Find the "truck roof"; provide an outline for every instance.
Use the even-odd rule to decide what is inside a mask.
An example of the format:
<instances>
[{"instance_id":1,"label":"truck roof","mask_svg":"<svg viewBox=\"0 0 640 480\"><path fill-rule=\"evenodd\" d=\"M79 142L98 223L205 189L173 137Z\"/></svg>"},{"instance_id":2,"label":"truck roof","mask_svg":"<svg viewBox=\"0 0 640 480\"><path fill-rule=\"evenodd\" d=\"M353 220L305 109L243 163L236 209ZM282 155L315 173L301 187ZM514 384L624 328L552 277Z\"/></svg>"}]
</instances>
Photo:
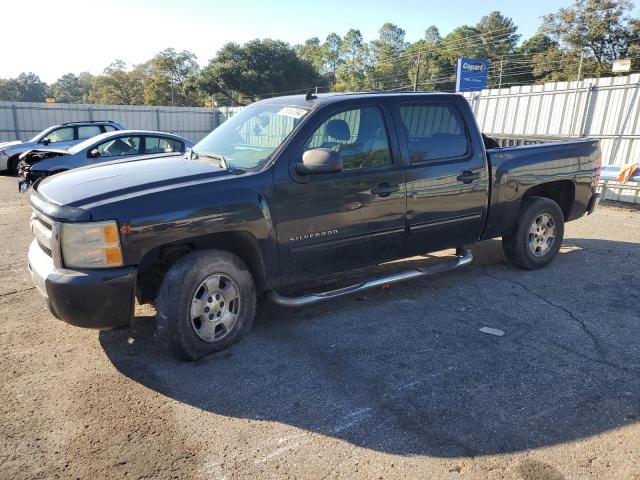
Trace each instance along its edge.
<instances>
[{"instance_id":1,"label":"truck roof","mask_svg":"<svg viewBox=\"0 0 640 480\"><path fill-rule=\"evenodd\" d=\"M395 99L400 98L408 100L414 100L437 97L442 99L449 98L459 98L460 94L454 93L430 92L429 93L421 92L357 92L337 93L321 93L314 95L312 99L308 100L306 95L295 95L276 97L262 100L257 103L284 105L294 105L314 109L324 105L335 103L348 102L352 100L357 100L369 98L393 98Z\"/></svg>"}]
</instances>

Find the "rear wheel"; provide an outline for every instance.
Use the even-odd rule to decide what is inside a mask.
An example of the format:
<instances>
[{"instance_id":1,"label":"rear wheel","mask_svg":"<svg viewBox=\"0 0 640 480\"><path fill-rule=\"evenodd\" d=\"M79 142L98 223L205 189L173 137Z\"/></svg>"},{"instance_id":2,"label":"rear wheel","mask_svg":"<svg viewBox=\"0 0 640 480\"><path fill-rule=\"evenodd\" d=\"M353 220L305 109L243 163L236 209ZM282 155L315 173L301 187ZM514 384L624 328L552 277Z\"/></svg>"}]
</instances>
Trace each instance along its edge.
<instances>
[{"instance_id":1,"label":"rear wheel","mask_svg":"<svg viewBox=\"0 0 640 480\"><path fill-rule=\"evenodd\" d=\"M541 197L532 197L523 201L523 208L515 228L511 235L503 236L502 243L504 252L509 261L518 267L531 270L540 268L551 262L558 252L561 246L564 234L564 217L562 211L556 202L550 199Z\"/></svg>"},{"instance_id":2,"label":"rear wheel","mask_svg":"<svg viewBox=\"0 0 640 480\"><path fill-rule=\"evenodd\" d=\"M237 341L250 330L254 319L256 306L256 294L253 279L249 270L240 258L226 251L212 250L192 253L180 259L165 275L157 301L157 326L160 337L164 339L174 354L184 360L195 360L228 347Z\"/></svg>"}]
</instances>

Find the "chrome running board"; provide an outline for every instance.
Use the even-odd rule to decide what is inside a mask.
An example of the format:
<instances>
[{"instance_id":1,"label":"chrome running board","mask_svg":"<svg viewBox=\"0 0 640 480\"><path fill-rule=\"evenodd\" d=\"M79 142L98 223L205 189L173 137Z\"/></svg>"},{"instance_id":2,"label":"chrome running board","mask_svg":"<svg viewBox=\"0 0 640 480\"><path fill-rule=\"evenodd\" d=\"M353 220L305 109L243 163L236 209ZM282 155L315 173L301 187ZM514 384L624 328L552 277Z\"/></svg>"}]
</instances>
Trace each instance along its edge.
<instances>
[{"instance_id":1,"label":"chrome running board","mask_svg":"<svg viewBox=\"0 0 640 480\"><path fill-rule=\"evenodd\" d=\"M268 294L269 299L278 305L286 307L299 307L364 291L377 287L401 282L403 281L450 271L467 265L472 262L473 256L471 252L467 250L459 249L456 252L457 258L433 265L433 266L422 267L381 277L357 284L325 292L305 295L297 297L291 297L283 296L272 290Z\"/></svg>"}]
</instances>

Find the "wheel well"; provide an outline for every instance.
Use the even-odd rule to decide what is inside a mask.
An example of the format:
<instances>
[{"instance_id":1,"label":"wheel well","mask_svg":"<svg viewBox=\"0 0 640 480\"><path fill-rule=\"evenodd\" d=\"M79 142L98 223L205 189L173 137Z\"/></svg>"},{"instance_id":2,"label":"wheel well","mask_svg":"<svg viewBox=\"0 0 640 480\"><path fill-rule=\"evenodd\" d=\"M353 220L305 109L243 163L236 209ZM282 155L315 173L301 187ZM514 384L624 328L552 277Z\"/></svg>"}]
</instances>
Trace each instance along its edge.
<instances>
[{"instance_id":1,"label":"wheel well","mask_svg":"<svg viewBox=\"0 0 640 480\"><path fill-rule=\"evenodd\" d=\"M575 184L569 180L561 180L538 185L527 190L522 200L534 196L545 197L555 201L561 208L565 220L569 219L575 200Z\"/></svg>"},{"instance_id":2,"label":"wheel well","mask_svg":"<svg viewBox=\"0 0 640 480\"><path fill-rule=\"evenodd\" d=\"M138 265L137 280L137 296L140 303L149 303L155 299L159 290L164 274L183 256L194 251L216 249L228 251L240 257L247 265L254 279L259 294L266 290L266 271L257 241L253 235L247 232L239 231L237 232L224 232L216 234L198 237L154 248L146 254Z\"/></svg>"},{"instance_id":3,"label":"wheel well","mask_svg":"<svg viewBox=\"0 0 640 480\"><path fill-rule=\"evenodd\" d=\"M11 173L15 173L13 169L15 166L16 168L19 161L19 154L15 154L7 159L7 171Z\"/></svg>"}]
</instances>

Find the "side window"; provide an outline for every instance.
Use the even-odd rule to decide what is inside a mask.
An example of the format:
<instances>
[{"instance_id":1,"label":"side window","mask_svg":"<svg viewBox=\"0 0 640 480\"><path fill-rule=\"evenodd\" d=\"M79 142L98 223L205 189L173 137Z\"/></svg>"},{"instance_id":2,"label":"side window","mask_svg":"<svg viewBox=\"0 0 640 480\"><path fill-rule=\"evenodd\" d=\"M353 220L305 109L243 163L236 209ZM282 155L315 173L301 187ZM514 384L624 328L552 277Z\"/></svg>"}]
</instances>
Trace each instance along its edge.
<instances>
[{"instance_id":1,"label":"side window","mask_svg":"<svg viewBox=\"0 0 640 480\"><path fill-rule=\"evenodd\" d=\"M103 125L102 127L104 130L104 132L111 132L116 130L116 128L114 126L110 125Z\"/></svg>"},{"instance_id":2,"label":"side window","mask_svg":"<svg viewBox=\"0 0 640 480\"><path fill-rule=\"evenodd\" d=\"M102 133L100 127L91 125L92 126L78 126L78 139L80 140L87 139L93 137Z\"/></svg>"},{"instance_id":3,"label":"side window","mask_svg":"<svg viewBox=\"0 0 640 480\"><path fill-rule=\"evenodd\" d=\"M74 140L74 127L64 127L55 130L51 132L44 137L42 141L47 140L52 144L55 143L70 141Z\"/></svg>"},{"instance_id":4,"label":"side window","mask_svg":"<svg viewBox=\"0 0 640 480\"><path fill-rule=\"evenodd\" d=\"M182 143L173 139L157 137L145 137L145 146L144 153L146 154L163 153L167 153L182 152Z\"/></svg>"},{"instance_id":5,"label":"side window","mask_svg":"<svg viewBox=\"0 0 640 480\"><path fill-rule=\"evenodd\" d=\"M335 114L329 118L314 132L305 145L305 150L316 148L330 148L339 152L343 162L344 170L351 170L365 168L381 167L392 164L392 159L389 146L387 131L382 113L377 107L364 107Z\"/></svg>"},{"instance_id":6,"label":"side window","mask_svg":"<svg viewBox=\"0 0 640 480\"><path fill-rule=\"evenodd\" d=\"M182 144L174 139L162 138L160 141L160 148L162 152L167 153L178 153L182 151Z\"/></svg>"},{"instance_id":7,"label":"side window","mask_svg":"<svg viewBox=\"0 0 640 480\"><path fill-rule=\"evenodd\" d=\"M139 153L140 137L120 137L106 141L100 144L96 147L99 153L98 157L126 156L124 155L136 155Z\"/></svg>"},{"instance_id":8,"label":"side window","mask_svg":"<svg viewBox=\"0 0 640 480\"><path fill-rule=\"evenodd\" d=\"M468 151L468 141L463 122L455 107L449 105L435 104L408 104L400 106L400 113L407 138L410 162L434 161L464 156Z\"/></svg>"}]
</instances>

